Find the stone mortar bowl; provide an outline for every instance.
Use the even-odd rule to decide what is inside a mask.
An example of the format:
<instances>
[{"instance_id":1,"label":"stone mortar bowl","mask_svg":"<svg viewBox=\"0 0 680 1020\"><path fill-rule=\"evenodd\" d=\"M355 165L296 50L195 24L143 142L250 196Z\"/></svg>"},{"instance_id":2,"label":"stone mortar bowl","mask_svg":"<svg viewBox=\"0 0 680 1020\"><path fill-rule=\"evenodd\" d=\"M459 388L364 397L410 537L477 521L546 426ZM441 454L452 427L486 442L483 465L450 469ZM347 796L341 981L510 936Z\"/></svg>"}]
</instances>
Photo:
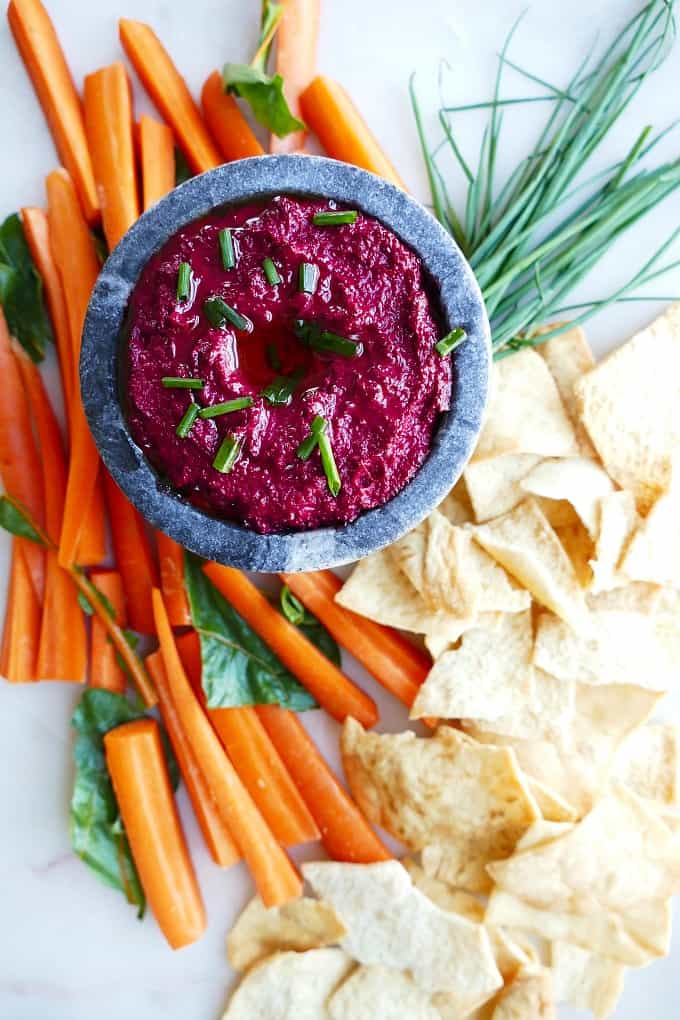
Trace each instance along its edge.
<instances>
[{"instance_id":1,"label":"stone mortar bowl","mask_svg":"<svg viewBox=\"0 0 680 1020\"><path fill-rule=\"evenodd\" d=\"M470 456L481 427L487 395L490 363L489 326L480 291L469 265L451 237L425 209L404 192L371 173L331 159L301 155L260 156L227 164L184 183L143 214L110 255L93 290L84 329L80 367L81 391L87 418L102 460L124 493L152 525L202 557L251 571L290 572L327 568L354 561L391 543L417 525L436 507L457 481ZM462 325L468 337L455 352L451 410L441 416L429 455L410 483L384 506L362 513L353 523L266 536L198 509L169 487L148 462L128 430L120 387L119 360L126 344L123 329L129 296L148 260L173 234L190 222L224 206L285 194L331 198L359 209L382 222L419 255L438 297L445 330Z\"/></svg>"}]
</instances>

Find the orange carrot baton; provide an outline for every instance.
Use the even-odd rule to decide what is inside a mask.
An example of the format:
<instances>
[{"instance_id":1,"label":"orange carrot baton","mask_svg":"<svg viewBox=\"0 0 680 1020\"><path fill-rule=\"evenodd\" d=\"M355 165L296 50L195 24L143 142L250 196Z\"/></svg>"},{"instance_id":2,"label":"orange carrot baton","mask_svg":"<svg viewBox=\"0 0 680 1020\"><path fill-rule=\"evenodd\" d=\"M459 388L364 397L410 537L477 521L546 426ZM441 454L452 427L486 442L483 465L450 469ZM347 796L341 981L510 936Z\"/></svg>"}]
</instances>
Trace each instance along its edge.
<instances>
[{"instance_id":1,"label":"orange carrot baton","mask_svg":"<svg viewBox=\"0 0 680 1020\"><path fill-rule=\"evenodd\" d=\"M123 694L126 688L126 676L119 663L114 648L108 638L108 634L101 620L94 616L91 625L90 685ZM97 570L90 573L90 581L106 599L114 614L116 622L122 627L126 626L125 599L121 575L115 570Z\"/></svg>"},{"instance_id":2,"label":"orange carrot baton","mask_svg":"<svg viewBox=\"0 0 680 1020\"><path fill-rule=\"evenodd\" d=\"M38 651L40 630L41 607L18 540L14 539L12 546L12 561L8 591L7 607L2 647L3 672L9 682L16 683L33 682L36 678L36 663Z\"/></svg>"},{"instance_id":3,"label":"orange carrot baton","mask_svg":"<svg viewBox=\"0 0 680 1020\"><path fill-rule=\"evenodd\" d=\"M184 579L183 548L162 532L156 532L161 584L164 599L171 625L175 627L190 626L192 622Z\"/></svg>"},{"instance_id":4,"label":"orange carrot baton","mask_svg":"<svg viewBox=\"0 0 680 1020\"><path fill-rule=\"evenodd\" d=\"M139 142L144 210L148 209L175 187L175 158L173 133L167 125L147 115L141 115L139 122Z\"/></svg>"},{"instance_id":5,"label":"orange carrot baton","mask_svg":"<svg viewBox=\"0 0 680 1020\"><path fill-rule=\"evenodd\" d=\"M285 85L285 94L293 116L301 117L299 97L314 78L320 21L320 0L287 0L277 34L276 70L283 78ZM294 132L282 138L272 135L269 150L274 153L291 153L302 148L305 140L305 132Z\"/></svg>"},{"instance_id":6,"label":"orange carrot baton","mask_svg":"<svg viewBox=\"0 0 680 1020\"><path fill-rule=\"evenodd\" d=\"M240 109L234 97L224 92L221 74L215 70L204 83L201 97L203 114L206 123L221 152L223 158L227 161L262 155L264 151Z\"/></svg>"},{"instance_id":7,"label":"orange carrot baton","mask_svg":"<svg viewBox=\"0 0 680 1020\"><path fill-rule=\"evenodd\" d=\"M102 474L111 527L112 538L117 568L121 575L126 597L127 616L131 627L141 633L154 634L154 621L151 600L151 590L158 584L157 569L143 520L138 512L127 499L105 469Z\"/></svg>"}]
</instances>

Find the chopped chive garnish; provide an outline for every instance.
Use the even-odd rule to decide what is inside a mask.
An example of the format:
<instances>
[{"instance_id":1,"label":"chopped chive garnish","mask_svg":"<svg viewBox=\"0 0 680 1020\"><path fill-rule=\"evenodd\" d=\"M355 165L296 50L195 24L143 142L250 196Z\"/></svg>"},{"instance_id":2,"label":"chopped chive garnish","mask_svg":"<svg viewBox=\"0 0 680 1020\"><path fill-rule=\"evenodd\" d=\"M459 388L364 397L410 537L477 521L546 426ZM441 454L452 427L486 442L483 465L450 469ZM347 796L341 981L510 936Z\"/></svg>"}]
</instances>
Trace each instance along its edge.
<instances>
[{"instance_id":1,"label":"chopped chive garnish","mask_svg":"<svg viewBox=\"0 0 680 1020\"><path fill-rule=\"evenodd\" d=\"M236 261L232 236L230 228L224 228L219 231L218 237L223 269L228 270L234 268Z\"/></svg>"},{"instance_id":2,"label":"chopped chive garnish","mask_svg":"<svg viewBox=\"0 0 680 1020\"><path fill-rule=\"evenodd\" d=\"M279 375L262 390L262 396L270 403L276 405L287 405L290 401L293 393L299 384L304 374L304 370L299 368L289 376Z\"/></svg>"},{"instance_id":3,"label":"chopped chive garnish","mask_svg":"<svg viewBox=\"0 0 680 1020\"><path fill-rule=\"evenodd\" d=\"M250 320L243 316L218 296L214 296L209 298L204 302L203 309L208 319L213 326L217 327L222 326L226 320L236 329L242 331L248 331L251 327Z\"/></svg>"},{"instance_id":4,"label":"chopped chive garnish","mask_svg":"<svg viewBox=\"0 0 680 1020\"><path fill-rule=\"evenodd\" d=\"M332 332L323 330L315 323L299 319L294 324L293 328L296 335L307 346L317 351L322 352L334 353L346 357L354 357L360 355L363 351L363 345L359 342L348 339Z\"/></svg>"},{"instance_id":5,"label":"chopped chive garnish","mask_svg":"<svg viewBox=\"0 0 680 1020\"><path fill-rule=\"evenodd\" d=\"M190 264L186 262L181 262L178 271L176 296L178 301L185 301L190 297L191 289L191 268Z\"/></svg>"},{"instance_id":6,"label":"chopped chive garnish","mask_svg":"<svg viewBox=\"0 0 680 1020\"><path fill-rule=\"evenodd\" d=\"M175 377L162 377L161 382L163 387L174 389L182 389L195 390L202 389L204 385L204 380L195 378Z\"/></svg>"},{"instance_id":7,"label":"chopped chive garnish","mask_svg":"<svg viewBox=\"0 0 680 1020\"><path fill-rule=\"evenodd\" d=\"M297 455L301 460L306 461L311 455L318 443L320 434L326 431L327 427L327 422L320 416L316 416L313 421L311 426L309 435L301 442L296 451Z\"/></svg>"},{"instance_id":8,"label":"chopped chive garnish","mask_svg":"<svg viewBox=\"0 0 680 1020\"><path fill-rule=\"evenodd\" d=\"M347 210L345 211L324 211L316 213L313 217L313 224L319 226L329 226L350 224L354 224L359 216L357 210Z\"/></svg>"},{"instance_id":9,"label":"chopped chive garnish","mask_svg":"<svg viewBox=\"0 0 680 1020\"><path fill-rule=\"evenodd\" d=\"M281 278L272 259L269 257L265 257L262 263L263 272L269 284L275 286L282 282Z\"/></svg>"},{"instance_id":10,"label":"chopped chive garnish","mask_svg":"<svg viewBox=\"0 0 680 1020\"><path fill-rule=\"evenodd\" d=\"M221 473L225 474L230 473L240 456L243 440L232 433L223 440L213 461L213 467Z\"/></svg>"},{"instance_id":11,"label":"chopped chive garnish","mask_svg":"<svg viewBox=\"0 0 680 1020\"><path fill-rule=\"evenodd\" d=\"M203 419L211 419L229 413L249 408L254 404L253 398L248 396L237 398L201 409L198 416Z\"/></svg>"},{"instance_id":12,"label":"chopped chive garnish","mask_svg":"<svg viewBox=\"0 0 680 1020\"><path fill-rule=\"evenodd\" d=\"M326 478L329 490L333 497L337 497L342 488L342 484L333 453L331 442L326 431L319 431L317 437L322 465Z\"/></svg>"},{"instance_id":13,"label":"chopped chive garnish","mask_svg":"<svg viewBox=\"0 0 680 1020\"><path fill-rule=\"evenodd\" d=\"M318 266L311 263L304 262L299 265L298 286L298 290L303 293L311 294L315 293L318 285L320 272Z\"/></svg>"},{"instance_id":14,"label":"chopped chive garnish","mask_svg":"<svg viewBox=\"0 0 680 1020\"><path fill-rule=\"evenodd\" d=\"M186 438L191 430L199 414L199 408L197 404L192 402L188 407L176 428L176 435L181 438Z\"/></svg>"},{"instance_id":15,"label":"chopped chive garnish","mask_svg":"<svg viewBox=\"0 0 680 1020\"><path fill-rule=\"evenodd\" d=\"M281 372L282 364L278 350L275 344L268 344L266 350L267 358L270 366L275 372L279 373Z\"/></svg>"},{"instance_id":16,"label":"chopped chive garnish","mask_svg":"<svg viewBox=\"0 0 680 1020\"><path fill-rule=\"evenodd\" d=\"M467 336L465 330L460 327L456 327L445 336L435 345L435 349L439 355L443 357L448 355L459 346L460 346Z\"/></svg>"}]
</instances>

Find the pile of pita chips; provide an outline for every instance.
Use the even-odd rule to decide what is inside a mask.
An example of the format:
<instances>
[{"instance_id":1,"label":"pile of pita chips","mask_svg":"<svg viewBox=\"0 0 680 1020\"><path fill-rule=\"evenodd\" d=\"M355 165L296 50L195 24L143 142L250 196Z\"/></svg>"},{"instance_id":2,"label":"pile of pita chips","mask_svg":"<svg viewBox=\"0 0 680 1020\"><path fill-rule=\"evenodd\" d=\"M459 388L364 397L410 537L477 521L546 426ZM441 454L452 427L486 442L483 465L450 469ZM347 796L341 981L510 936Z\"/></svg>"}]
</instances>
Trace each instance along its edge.
<instances>
[{"instance_id":1,"label":"pile of pita chips","mask_svg":"<svg viewBox=\"0 0 680 1020\"><path fill-rule=\"evenodd\" d=\"M343 760L352 792L369 818L421 855L418 873L428 896L444 881L451 895L448 909L464 912L461 896L489 895L485 921L489 930L522 930L546 941L556 999L589 1009L600 1019L610 1015L621 990L625 966L643 966L668 951L671 896L678 890L680 861L680 752L677 726L649 721L680 677L680 307L676 306L598 365L581 330L569 330L539 347L499 361L485 428L461 482L430 519L394 546L360 563L337 597L347 608L408 631L424 642L435 662L412 707L412 719L435 717L450 722L428 737L373 735L349 721L343 733ZM544 972L530 973L520 983L493 998L494 1016L540 1016L552 1009ZM459 767L465 759L477 761L476 778ZM499 769L499 751L511 755Z\"/></svg>"}]
</instances>

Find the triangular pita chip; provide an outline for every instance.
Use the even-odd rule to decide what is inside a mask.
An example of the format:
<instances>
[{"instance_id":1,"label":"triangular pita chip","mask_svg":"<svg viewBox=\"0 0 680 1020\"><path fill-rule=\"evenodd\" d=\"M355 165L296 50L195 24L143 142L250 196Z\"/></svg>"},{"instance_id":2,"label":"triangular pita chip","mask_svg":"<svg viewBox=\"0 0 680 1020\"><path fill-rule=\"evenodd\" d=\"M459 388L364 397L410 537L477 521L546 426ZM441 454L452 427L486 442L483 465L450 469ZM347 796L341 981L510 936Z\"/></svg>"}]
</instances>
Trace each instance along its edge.
<instances>
[{"instance_id":1,"label":"triangular pita chip","mask_svg":"<svg viewBox=\"0 0 680 1020\"><path fill-rule=\"evenodd\" d=\"M268 957L249 971L235 990L222 1020L276 1020L329 1020L326 1005L329 998L354 967L353 961L341 950L336 948L323 948L301 953L292 952L278 953Z\"/></svg>"},{"instance_id":2,"label":"triangular pita chip","mask_svg":"<svg viewBox=\"0 0 680 1020\"><path fill-rule=\"evenodd\" d=\"M571 504L590 535L595 539L599 528L599 503L614 491L613 484L601 466L593 460L585 457L571 457L573 458L549 459L543 460L520 481L519 486L527 493L552 500L566 500Z\"/></svg>"},{"instance_id":3,"label":"triangular pita chip","mask_svg":"<svg viewBox=\"0 0 680 1020\"><path fill-rule=\"evenodd\" d=\"M463 552L461 545L466 539L466 533L451 524L442 514L435 511L416 528L389 547L389 552L398 568L406 577L420 595L428 610L434 613L444 610L466 619L476 610L476 601L468 583L462 560Z\"/></svg>"},{"instance_id":4,"label":"triangular pita chip","mask_svg":"<svg viewBox=\"0 0 680 1020\"><path fill-rule=\"evenodd\" d=\"M473 521L474 517L472 506L464 479L461 477L449 494L439 505L437 509L447 518L451 524L459 525Z\"/></svg>"},{"instance_id":5,"label":"triangular pita chip","mask_svg":"<svg viewBox=\"0 0 680 1020\"><path fill-rule=\"evenodd\" d=\"M626 583L628 579L620 573L619 564L640 519L636 508L635 497L631 492L617 491L606 497L600 504L598 532L595 545L594 557L590 562L592 573L591 591L596 592L612 589Z\"/></svg>"},{"instance_id":6,"label":"triangular pita chip","mask_svg":"<svg viewBox=\"0 0 680 1020\"><path fill-rule=\"evenodd\" d=\"M616 776L639 796L664 806L674 808L680 804L680 736L677 725L673 723L650 723L632 733L622 745L617 755L614 772Z\"/></svg>"},{"instance_id":7,"label":"triangular pita chip","mask_svg":"<svg viewBox=\"0 0 680 1020\"><path fill-rule=\"evenodd\" d=\"M536 778L528 778L529 787L543 818L548 821L559 823L570 823L577 820L579 816L577 810L558 793Z\"/></svg>"},{"instance_id":8,"label":"triangular pita chip","mask_svg":"<svg viewBox=\"0 0 680 1020\"><path fill-rule=\"evenodd\" d=\"M632 579L680 588L680 483L676 483L670 490L658 499L633 535L621 563L621 569L624 574Z\"/></svg>"},{"instance_id":9,"label":"triangular pita chip","mask_svg":"<svg viewBox=\"0 0 680 1020\"><path fill-rule=\"evenodd\" d=\"M259 897L255 897L242 912L228 936L227 949L229 960L233 968L242 972L276 952L287 951L302 951L337 944L346 933L346 929L331 906L315 899L301 898L276 908L266 908Z\"/></svg>"},{"instance_id":10,"label":"triangular pita chip","mask_svg":"<svg viewBox=\"0 0 680 1020\"><path fill-rule=\"evenodd\" d=\"M407 1017L411 1020L441 1020L440 1014L432 1002L430 994L419 987L410 975L404 972L380 966L360 966L341 984L328 1002L328 1014L331 1020L386 1020L403 1020Z\"/></svg>"},{"instance_id":11,"label":"triangular pita chip","mask_svg":"<svg viewBox=\"0 0 680 1020\"><path fill-rule=\"evenodd\" d=\"M500 995L490 1020L555 1020L555 1004L551 974L547 969L529 969L520 973Z\"/></svg>"},{"instance_id":12,"label":"triangular pita chip","mask_svg":"<svg viewBox=\"0 0 680 1020\"><path fill-rule=\"evenodd\" d=\"M591 1011L597 1020L606 1020L613 1012L623 991L625 967L615 961L596 955L568 942L556 941L551 944L551 967L553 976L556 1001Z\"/></svg>"},{"instance_id":13,"label":"triangular pita chip","mask_svg":"<svg viewBox=\"0 0 680 1020\"><path fill-rule=\"evenodd\" d=\"M542 459L539 454L510 453L471 462L467 466L464 472L465 482L468 490L476 522L481 523L512 510L526 497L526 493L522 488L520 482Z\"/></svg>"},{"instance_id":14,"label":"triangular pita chip","mask_svg":"<svg viewBox=\"0 0 680 1020\"><path fill-rule=\"evenodd\" d=\"M519 691L509 710L491 721L475 718L465 718L465 727L478 730L490 729L497 734L532 740L563 740L571 730L574 714L575 683L551 676L539 669L534 671L534 682L525 695Z\"/></svg>"},{"instance_id":15,"label":"triangular pita chip","mask_svg":"<svg viewBox=\"0 0 680 1020\"><path fill-rule=\"evenodd\" d=\"M594 355L583 330L579 327L574 327L561 333L537 347L537 351L544 359L555 381L567 414L575 430L579 451L582 456L595 458L596 452L580 419L574 389L577 380L596 365ZM547 329L554 328L549 325Z\"/></svg>"}]
</instances>

